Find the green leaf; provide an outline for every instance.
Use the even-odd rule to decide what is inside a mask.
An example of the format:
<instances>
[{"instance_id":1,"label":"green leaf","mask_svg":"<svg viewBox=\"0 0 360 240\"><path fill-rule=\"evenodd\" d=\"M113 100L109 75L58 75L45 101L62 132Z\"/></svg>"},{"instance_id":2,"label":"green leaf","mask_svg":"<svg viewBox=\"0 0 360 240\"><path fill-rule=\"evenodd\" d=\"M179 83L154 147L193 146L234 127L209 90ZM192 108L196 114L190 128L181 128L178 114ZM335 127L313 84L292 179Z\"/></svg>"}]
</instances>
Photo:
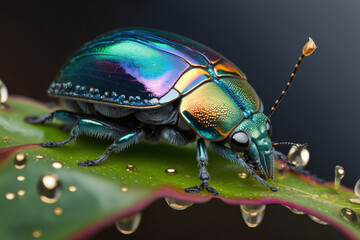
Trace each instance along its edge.
<instances>
[{"instance_id":1,"label":"green leaf","mask_svg":"<svg viewBox=\"0 0 360 240\"><path fill-rule=\"evenodd\" d=\"M8 107L0 112L0 231L0 235L6 239L17 239L28 238L41 232L41 238L62 239L68 237L83 237L125 216L140 211L157 198L168 197L180 200L199 203L208 201L213 196L204 191L199 194L188 194L182 189L199 184L195 146L177 147L166 144L152 145L145 142L132 147L118 154L114 153L103 163L97 166L84 168L77 165L79 161L94 159L102 154L111 141L82 137L75 143L56 148L42 148L35 143L50 141L60 141L68 138L69 133L62 131L59 124L35 125L25 123L23 119L28 116L38 116L52 112L47 107L31 100L12 96L8 101ZM210 162L208 169L212 177L210 184L221 193L220 199L229 204L259 204L280 203L301 210L329 223L350 238L359 238L359 219L360 205L349 202L353 192L343 187L336 192L332 183L319 184L306 177L286 171L282 174L277 173L273 184L280 190L274 194L251 177L243 179L238 174L243 172L241 168L210 152L209 156ZM57 202L52 203L41 197L38 189L42 189L40 180L45 175L56 176L60 182ZM18 153L26 153L26 163L24 168L19 169L14 162ZM344 208L351 209L356 216L354 221L347 221L340 212ZM62 162L62 168L53 168L52 163L56 161ZM166 174L167 167L177 169L175 174ZM129 164L135 165L133 171L126 171ZM69 191L69 186L76 186L76 192ZM14 199L8 199L12 192Z\"/></svg>"}]
</instances>

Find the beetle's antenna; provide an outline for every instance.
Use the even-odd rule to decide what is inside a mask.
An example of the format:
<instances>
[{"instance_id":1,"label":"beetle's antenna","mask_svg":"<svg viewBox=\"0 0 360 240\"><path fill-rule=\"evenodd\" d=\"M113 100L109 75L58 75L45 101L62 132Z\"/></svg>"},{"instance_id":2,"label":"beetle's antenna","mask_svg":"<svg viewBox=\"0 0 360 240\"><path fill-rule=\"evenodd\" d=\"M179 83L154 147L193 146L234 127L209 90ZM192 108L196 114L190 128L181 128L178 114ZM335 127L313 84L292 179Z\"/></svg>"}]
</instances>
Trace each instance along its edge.
<instances>
[{"instance_id":1,"label":"beetle's antenna","mask_svg":"<svg viewBox=\"0 0 360 240\"><path fill-rule=\"evenodd\" d=\"M302 61L305 56L309 56L314 52L317 47L315 44L315 43L309 36L309 41L305 44L303 48L301 57L298 60L297 64L296 64L288 82L287 83L285 88L281 93L281 94L275 102L268 115L268 118L270 118L280 102L292 83L295 77L296 72Z\"/></svg>"}]
</instances>

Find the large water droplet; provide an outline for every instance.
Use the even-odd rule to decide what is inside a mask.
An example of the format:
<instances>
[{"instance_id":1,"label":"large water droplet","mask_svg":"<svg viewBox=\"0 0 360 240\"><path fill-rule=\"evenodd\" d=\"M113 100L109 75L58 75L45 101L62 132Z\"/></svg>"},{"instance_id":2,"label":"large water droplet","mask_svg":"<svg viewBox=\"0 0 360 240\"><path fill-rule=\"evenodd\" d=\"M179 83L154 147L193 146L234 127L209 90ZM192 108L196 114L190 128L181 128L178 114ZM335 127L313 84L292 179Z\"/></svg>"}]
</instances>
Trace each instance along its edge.
<instances>
[{"instance_id":1,"label":"large water droplet","mask_svg":"<svg viewBox=\"0 0 360 240\"><path fill-rule=\"evenodd\" d=\"M8 98L8 91L4 83L0 80L0 105L6 102Z\"/></svg>"},{"instance_id":2,"label":"large water droplet","mask_svg":"<svg viewBox=\"0 0 360 240\"><path fill-rule=\"evenodd\" d=\"M360 197L360 180L359 178L355 185L354 190L356 196L359 197Z\"/></svg>"},{"instance_id":3,"label":"large water droplet","mask_svg":"<svg viewBox=\"0 0 360 240\"><path fill-rule=\"evenodd\" d=\"M130 234L134 232L139 227L141 219L141 212L138 212L134 214L124 218L120 219L114 223L116 227L121 233L126 234Z\"/></svg>"},{"instance_id":4,"label":"large water droplet","mask_svg":"<svg viewBox=\"0 0 360 240\"><path fill-rule=\"evenodd\" d=\"M355 225L358 225L360 222L360 217L357 213L352 210L348 208L343 208L340 210L340 214L344 220L351 223Z\"/></svg>"},{"instance_id":5,"label":"large water droplet","mask_svg":"<svg viewBox=\"0 0 360 240\"><path fill-rule=\"evenodd\" d=\"M26 155L23 153L20 153L16 154L14 161L15 167L17 169L21 169L25 168L26 162Z\"/></svg>"},{"instance_id":6,"label":"large water droplet","mask_svg":"<svg viewBox=\"0 0 360 240\"><path fill-rule=\"evenodd\" d=\"M284 205L282 206L284 206L289 209L289 210L295 214L300 215L306 214L305 213L301 211L291 207Z\"/></svg>"},{"instance_id":7,"label":"large water droplet","mask_svg":"<svg viewBox=\"0 0 360 240\"><path fill-rule=\"evenodd\" d=\"M339 190L341 182L341 180L344 176L345 175L345 171L343 167L338 165L335 168L335 179L334 183L335 187L335 190Z\"/></svg>"},{"instance_id":8,"label":"large water droplet","mask_svg":"<svg viewBox=\"0 0 360 240\"><path fill-rule=\"evenodd\" d=\"M310 153L309 153L308 149L300 147L298 144L296 144L291 147L287 156L287 159L291 162L295 164L296 166L303 167L307 165L309 161L310 157Z\"/></svg>"},{"instance_id":9,"label":"large water droplet","mask_svg":"<svg viewBox=\"0 0 360 240\"><path fill-rule=\"evenodd\" d=\"M314 216L310 215L308 215L310 218L311 219L315 222L322 225L328 225L328 223L321 220Z\"/></svg>"},{"instance_id":10,"label":"large water droplet","mask_svg":"<svg viewBox=\"0 0 360 240\"><path fill-rule=\"evenodd\" d=\"M242 216L246 224L250 227L255 227L259 225L263 219L264 217L266 205L240 205Z\"/></svg>"},{"instance_id":11,"label":"large water droplet","mask_svg":"<svg viewBox=\"0 0 360 240\"><path fill-rule=\"evenodd\" d=\"M46 174L39 179L37 186L37 190L41 200L46 203L50 204L54 203L60 198L62 190L62 185L59 179L58 179L57 175L53 174Z\"/></svg>"},{"instance_id":12,"label":"large water droplet","mask_svg":"<svg viewBox=\"0 0 360 240\"><path fill-rule=\"evenodd\" d=\"M184 210L193 205L193 203L191 202L184 201L171 198L167 198L166 196L165 200L170 207L176 210Z\"/></svg>"}]
</instances>

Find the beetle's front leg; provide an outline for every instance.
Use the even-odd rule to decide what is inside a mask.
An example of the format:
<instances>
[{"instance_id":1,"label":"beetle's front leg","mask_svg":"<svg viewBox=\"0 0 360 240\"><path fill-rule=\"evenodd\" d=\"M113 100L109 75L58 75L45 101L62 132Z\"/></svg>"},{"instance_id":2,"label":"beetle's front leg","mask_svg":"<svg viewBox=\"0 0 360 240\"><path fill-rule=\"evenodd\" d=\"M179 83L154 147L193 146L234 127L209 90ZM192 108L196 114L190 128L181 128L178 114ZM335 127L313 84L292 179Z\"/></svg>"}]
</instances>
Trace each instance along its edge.
<instances>
[{"instance_id":1,"label":"beetle's front leg","mask_svg":"<svg viewBox=\"0 0 360 240\"><path fill-rule=\"evenodd\" d=\"M246 172L247 172L254 176L255 179L261 184L267 187L272 191L275 192L279 190L275 187L270 186L264 179L257 175L257 174L254 168L255 166L248 164L236 153L231 150L225 146L221 144L216 142L212 142L211 145L213 150L217 153L225 158L242 166Z\"/></svg>"},{"instance_id":2,"label":"beetle's front leg","mask_svg":"<svg viewBox=\"0 0 360 240\"><path fill-rule=\"evenodd\" d=\"M199 179L201 180L201 185L188 188L185 189L186 192L191 193L199 193L204 187L208 190L207 191L216 196L218 196L219 192L210 186L208 182L210 180L210 176L206 169L205 165L207 164L208 159L205 142L201 137L197 142L197 160L200 167Z\"/></svg>"}]
</instances>

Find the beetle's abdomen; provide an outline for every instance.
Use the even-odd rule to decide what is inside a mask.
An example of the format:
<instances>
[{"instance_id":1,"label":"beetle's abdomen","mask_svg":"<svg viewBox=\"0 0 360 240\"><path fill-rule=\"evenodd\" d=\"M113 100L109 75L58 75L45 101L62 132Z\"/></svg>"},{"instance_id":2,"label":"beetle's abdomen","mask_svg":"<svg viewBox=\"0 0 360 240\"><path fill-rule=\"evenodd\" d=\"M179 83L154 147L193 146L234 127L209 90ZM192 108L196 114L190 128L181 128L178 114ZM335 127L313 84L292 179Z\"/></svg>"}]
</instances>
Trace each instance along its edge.
<instances>
[{"instance_id":1,"label":"beetle's abdomen","mask_svg":"<svg viewBox=\"0 0 360 240\"><path fill-rule=\"evenodd\" d=\"M232 99L222 90L220 86L213 82L208 82L200 86L194 91L183 97L180 106L180 112L182 116L195 131L200 136L203 138L214 141L218 141L227 137L236 126L240 123L243 118L243 113Z\"/></svg>"}]
</instances>

